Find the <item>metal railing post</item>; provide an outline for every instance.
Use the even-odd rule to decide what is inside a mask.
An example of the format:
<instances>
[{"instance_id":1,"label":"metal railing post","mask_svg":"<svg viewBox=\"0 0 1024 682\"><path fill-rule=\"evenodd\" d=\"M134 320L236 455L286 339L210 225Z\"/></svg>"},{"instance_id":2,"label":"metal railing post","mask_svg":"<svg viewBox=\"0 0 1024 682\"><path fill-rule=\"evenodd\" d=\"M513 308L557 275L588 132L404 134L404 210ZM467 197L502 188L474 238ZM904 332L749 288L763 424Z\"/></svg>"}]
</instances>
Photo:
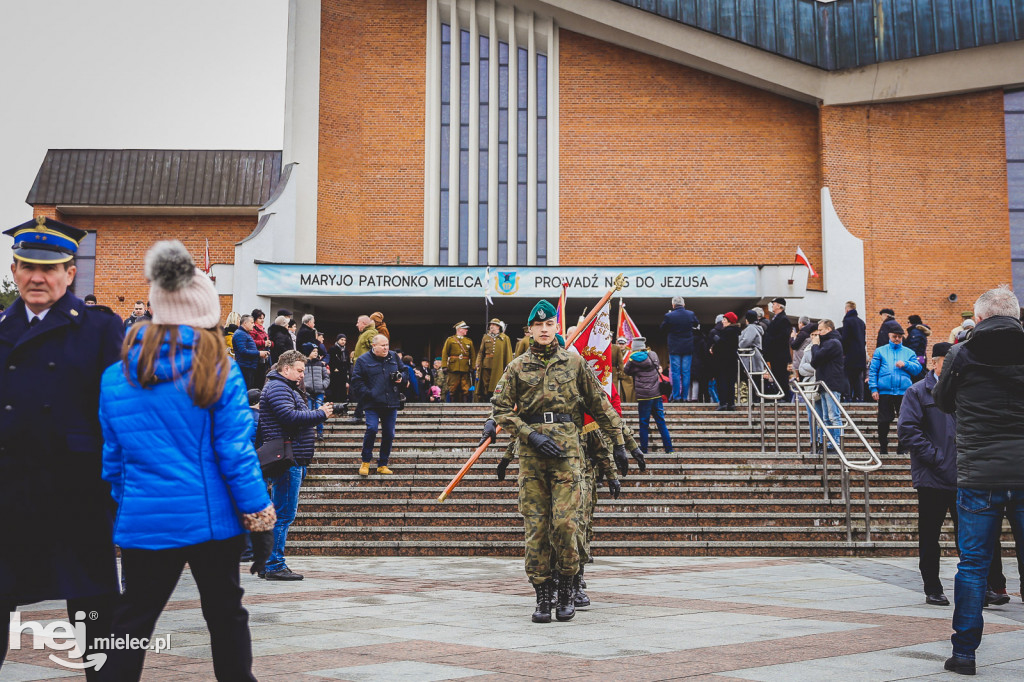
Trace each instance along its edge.
<instances>
[{"instance_id":1,"label":"metal railing post","mask_svg":"<svg viewBox=\"0 0 1024 682\"><path fill-rule=\"evenodd\" d=\"M797 400L794 402L795 412L795 423L796 445L796 451L798 455L802 455L802 448L800 430L800 408L801 400Z\"/></svg>"},{"instance_id":2,"label":"metal railing post","mask_svg":"<svg viewBox=\"0 0 1024 682\"><path fill-rule=\"evenodd\" d=\"M849 469L845 465L842 469L842 494L845 506L846 518L847 540L848 544L852 542L852 521L850 491L850 480Z\"/></svg>"},{"instance_id":3,"label":"metal railing post","mask_svg":"<svg viewBox=\"0 0 1024 682\"><path fill-rule=\"evenodd\" d=\"M869 472L863 472L864 480L864 495L865 517L865 542L871 542L871 520L870 503L869 480Z\"/></svg>"}]
</instances>

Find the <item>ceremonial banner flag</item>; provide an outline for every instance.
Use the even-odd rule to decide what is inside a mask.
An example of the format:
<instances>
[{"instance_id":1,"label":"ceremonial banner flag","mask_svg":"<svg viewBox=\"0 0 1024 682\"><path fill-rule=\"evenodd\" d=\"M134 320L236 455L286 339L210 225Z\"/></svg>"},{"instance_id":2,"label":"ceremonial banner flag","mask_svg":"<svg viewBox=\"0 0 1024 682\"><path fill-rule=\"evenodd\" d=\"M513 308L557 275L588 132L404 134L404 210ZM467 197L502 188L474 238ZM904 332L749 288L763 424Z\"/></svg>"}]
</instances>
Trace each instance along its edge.
<instances>
[{"instance_id":1,"label":"ceremonial banner flag","mask_svg":"<svg viewBox=\"0 0 1024 682\"><path fill-rule=\"evenodd\" d=\"M619 319L617 337L625 337L627 344L627 352L634 338L642 336L642 335L626 311L624 302L620 298Z\"/></svg>"},{"instance_id":2,"label":"ceremonial banner flag","mask_svg":"<svg viewBox=\"0 0 1024 682\"><path fill-rule=\"evenodd\" d=\"M614 390L612 378L612 337L610 323L610 302L603 307L586 328L581 331L570 348L579 353L594 371L606 393L610 399Z\"/></svg>"},{"instance_id":3,"label":"ceremonial banner flag","mask_svg":"<svg viewBox=\"0 0 1024 682\"><path fill-rule=\"evenodd\" d=\"M818 273L814 269L806 255L798 245L796 253L795 262L805 265L808 269L812 277L818 277Z\"/></svg>"}]
</instances>

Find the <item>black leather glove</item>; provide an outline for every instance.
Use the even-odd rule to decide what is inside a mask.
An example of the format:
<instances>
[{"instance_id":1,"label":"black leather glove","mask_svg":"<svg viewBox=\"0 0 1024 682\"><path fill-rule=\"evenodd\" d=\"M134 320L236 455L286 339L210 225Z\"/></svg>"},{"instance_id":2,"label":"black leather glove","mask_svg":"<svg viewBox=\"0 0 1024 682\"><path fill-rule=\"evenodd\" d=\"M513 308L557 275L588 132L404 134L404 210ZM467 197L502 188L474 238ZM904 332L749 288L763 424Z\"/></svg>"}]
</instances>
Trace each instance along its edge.
<instances>
[{"instance_id":1,"label":"black leather glove","mask_svg":"<svg viewBox=\"0 0 1024 682\"><path fill-rule=\"evenodd\" d=\"M489 419L485 422L480 441L478 442L478 446L484 443L484 441L490 438L492 443L495 442L497 434L496 429L496 424L493 419Z\"/></svg>"},{"instance_id":2,"label":"black leather glove","mask_svg":"<svg viewBox=\"0 0 1024 682\"><path fill-rule=\"evenodd\" d=\"M552 457L561 457L565 451L555 441L548 436L533 430L528 437L528 444L541 455Z\"/></svg>"},{"instance_id":3,"label":"black leather glove","mask_svg":"<svg viewBox=\"0 0 1024 682\"><path fill-rule=\"evenodd\" d=\"M253 562L250 568L250 572L254 575L265 570L265 564L273 550L274 542L272 530L264 532L251 532L250 537L253 550Z\"/></svg>"},{"instance_id":4,"label":"black leather glove","mask_svg":"<svg viewBox=\"0 0 1024 682\"><path fill-rule=\"evenodd\" d=\"M625 476L627 475L629 466L626 451L624 445L615 445L613 449L613 459L620 475Z\"/></svg>"},{"instance_id":5,"label":"black leather glove","mask_svg":"<svg viewBox=\"0 0 1024 682\"><path fill-rule=\"evenodd\" d=\"M616 480L609 480L608 482L609 490L611 494L613 499L618 499L621 493L621 485L620 481Z\"/></svg>"},{"instance_id":6,"label":"black leather glove","mask_svg":"<svg viewBox=\"0 0 1024 682\"><path fill-rule=\"evenodd\" d=\"M637 462L639 470L642 473L646 471L647 466L645 458L643 453L640 448L635 448L631 453L632 456Z\"/></svg>"},{"instance_id":7,"label":"black leather glove","mask_svg":"<svg viewBox=\"0 0 1024 682\"><path fill-rule=\"evenodd\" d=\"M511 460L501 459L497 466L497 479L501 481L505 480L506 474L506 470Z\"/></svg>"}]
</instances>

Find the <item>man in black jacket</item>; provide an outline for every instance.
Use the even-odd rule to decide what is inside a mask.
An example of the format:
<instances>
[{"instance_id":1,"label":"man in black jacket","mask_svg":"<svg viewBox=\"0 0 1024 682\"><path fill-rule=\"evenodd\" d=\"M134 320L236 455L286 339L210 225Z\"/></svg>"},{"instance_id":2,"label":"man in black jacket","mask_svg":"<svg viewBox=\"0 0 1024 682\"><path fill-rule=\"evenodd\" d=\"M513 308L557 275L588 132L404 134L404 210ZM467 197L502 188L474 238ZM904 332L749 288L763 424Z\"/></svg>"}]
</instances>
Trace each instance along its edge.
<instances>
[{"instance_id":1,"label":"man in black jacket","mask_svg":"<svg viewBox=\"0 0 1024 682\"><path fill-rule=\"evenodd\" d=\"M347 336L342 333L337 335L334 343L328 352L331 381L328 390L328 399L332 402L348 402L348 384L351 365L347 348Z\"/></svg>"},{"instance_id":2,"label":"man in black jacket","mask_svg":"<svg viewBox=\"0 0 1024 682\"><path fill-rule=\"evenodd\" d=\"M773 316L764 335L763 342L764 356L769 365L776 383L785 395L785 401L791 401L791 391L789 385L789 364L791 359L790 348L791 333L793 328L789 319L785 312L786 302L785 298L776 298L771 302Z\"/></svg>"},{"instance_id":3,"label":"man in black jacket","mask_svg":"<svg viewBox=\"0 0 1024 682\"><path fill-rule=\"evenodd\" d=\"M389 338L379 333L372 340L371 352L364 354L355 361L352 370L350 385L351 396L365 406L366 427L361 455L362 463L358 474L368 477L373 447L379 426L382 431L377 474L393 474L388 466L391 447L394 439L397 412L401 405L400 392L410 385L405 365L396 353L389 350Z\"/></svg>"},{"instance_id":4,"label":"man in black jacket","mask_svg":"<svg viewBox=\"0 0 1024 682\"><path fill-rule=\"evenodd\" d=\"M862 402L864 398L865 372L867 367L866 356L866 326L863 320L858 315L855 301L847 301L845 305L845 314L840 332L844 353L844 369L850 388L849 396L852 402Z\"/></svg>"},{"instance_id":5,"label":"man in black jacket","mask_svg":"<svg viewBox=\"0 0 1024 682\"><path fill-rule=\"evenodd\" d=\"M955 605L953 617L953 656L946 661L945 668L961 674L975 674L975 653L981 641L983 626L982 613L991 558L1003 515L1007 515L1017 531L1024 525L1024 331L1019 320L1020 308L1012 289L1002 287L985 292L975 303L974 310L978 323L969 339L956 345L948 354L932 395L939 410L957 415L957 470L960 560L955 580Z\"/></svg>"},{"instance_id":6,"label":"man in black jacket","mask_svg":"<svg viewBox=\"0 0 1024 682\"><path fill-rule=\"evenodd\" d=\"M878 312L883 321L880 326L876 341L876 348L884 346L889 343L889 333L893 333L898 329L903 330L896 319L894 310L890 308L883 308Z\"/></svg>"},{"instance_id":7,"label":"man in black jacket","mask_svg":"<svg viewBox=\"0 0 1024 682\"><path fill-rule=\"evenodd\" d=\"M837 400L848 392L848 387L843 366L843 350L839 335L835 330L833 320L824 319L819 322L817 331L811 333L811 364L815 369L817 379L828 387ZM838 404L828 392L821 391L822 415L827 426L834 427L829 429L833 439L838 445L841 441L841 418ZM826 442L826 448L830 448L831 444Z\"/></svg>"}]
</instances>

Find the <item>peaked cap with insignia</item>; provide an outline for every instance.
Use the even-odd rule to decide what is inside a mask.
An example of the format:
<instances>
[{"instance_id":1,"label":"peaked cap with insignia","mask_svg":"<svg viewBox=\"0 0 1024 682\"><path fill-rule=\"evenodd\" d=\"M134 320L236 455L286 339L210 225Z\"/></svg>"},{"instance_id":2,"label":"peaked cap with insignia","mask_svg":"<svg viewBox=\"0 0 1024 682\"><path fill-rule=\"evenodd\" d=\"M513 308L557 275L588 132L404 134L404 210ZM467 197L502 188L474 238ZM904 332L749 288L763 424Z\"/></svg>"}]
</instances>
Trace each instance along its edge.
<instances>
[{"instance_id":1,"label":"peaked cap with insignia","mask_svg":"<svg viewBox=\"0 0 1024 682\"><path fill-rule=\"evenodd\" d=\"M2 232L14 239L13 250L15 259L28 263L49 264L65 263L74 257L82 240L87 236L88 232L43 216L34 219Z\"/></svg>"}]
</instances>

